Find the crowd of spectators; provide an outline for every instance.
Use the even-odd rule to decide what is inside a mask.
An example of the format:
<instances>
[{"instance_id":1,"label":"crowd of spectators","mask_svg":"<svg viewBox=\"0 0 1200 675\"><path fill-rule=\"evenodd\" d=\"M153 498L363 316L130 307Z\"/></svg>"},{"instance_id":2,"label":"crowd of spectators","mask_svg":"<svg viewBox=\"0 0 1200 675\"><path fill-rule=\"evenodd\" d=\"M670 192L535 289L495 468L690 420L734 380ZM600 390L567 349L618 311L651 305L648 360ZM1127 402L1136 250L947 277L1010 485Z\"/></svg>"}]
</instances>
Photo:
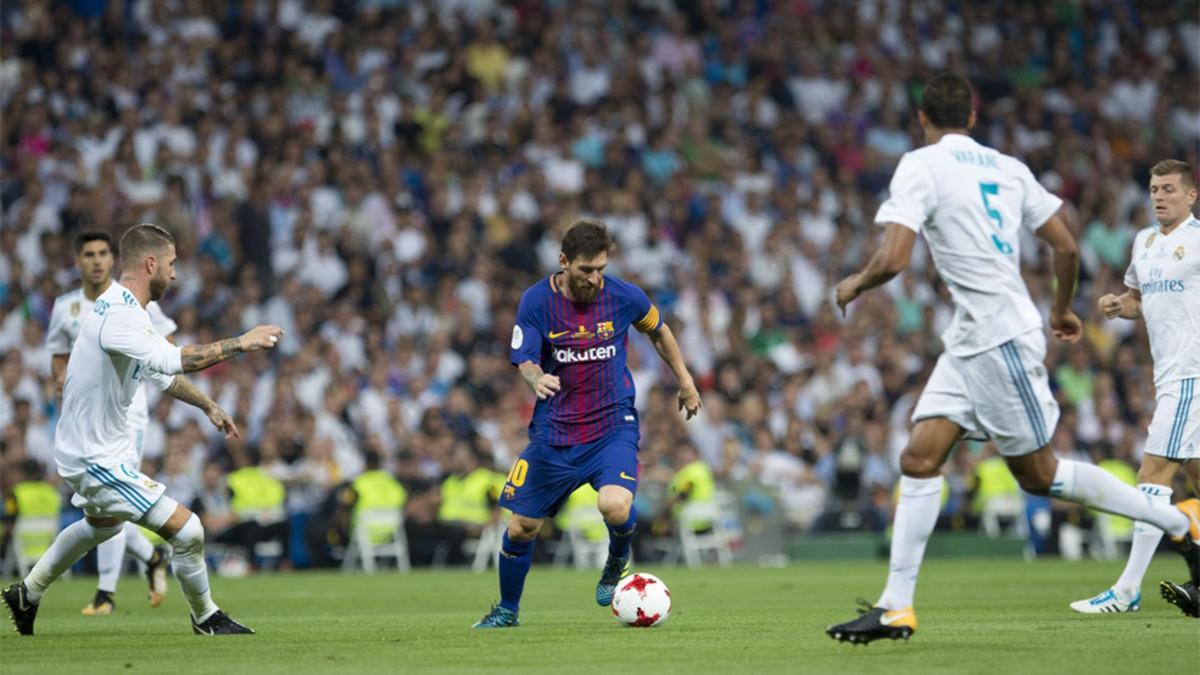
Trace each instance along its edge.
<instances>
[{"instance_id":1,"label":"crowd of spectators","mask_svg":"<svg viewBox=\"0 0 1200 675\"><path fill-rule=\"evenodd\" d=\"M985 2L762 0L551 2L518 1L80 0L56 3L12 1L0 8L0 166L0 467L35 457L53 478L52 441L59 406L42 340L55 296L79 285L71 241L84 228L113 232L146 220L168 228L179 241L178 281L161 305L179 323L178 344L209 342L269 321L288 331L277 351L245 356L194 377L243 427L243 440L227 442L192 408L153 395L145 467L186 504L219 485L223 470L258 460L287 484L289 513L317 514L334 488L363 470L365 451L375 451L420 494L410 520L433 519L437 485L463 446L503 475L524 445L534 398L508 363L508 342L520 293L557 267L558 236L578 216L602 219L618 238L609 271L645 286L675 332L705 398L702 416L686 425L674 410L674 380L642 336L631 337L630 359L643 415L641 462L648 496L671 477L684 445L696 448L724 485L768 485L794 529L885 524L910 410L935 360L952 307L922 246L901 278L856 302L844 319L830 305L832 286L863 263L880 235L872 221L899 156L923 143L913 110L924 79L942 68L966 73L978 89L978 140L1026 161L1043 183L1073 206L1085 260L1076 308L1086 322L1086 339L1075 346L1051 343L1047 366L1065 412L1053 442L1060 453L1138 461L1154 399L1147 341L1141 323L1102 320L1093 303L1120 286L1134 231L1148 224L1147 167L1168 156L1200 163L1200 29L1196 2ZM1030 238L1020 248L1031 293L1046 308L1051 280L1047 254ZM954 494L966 495L980 447L959 451L949 467Z\"/></svg>"}]
</instances>

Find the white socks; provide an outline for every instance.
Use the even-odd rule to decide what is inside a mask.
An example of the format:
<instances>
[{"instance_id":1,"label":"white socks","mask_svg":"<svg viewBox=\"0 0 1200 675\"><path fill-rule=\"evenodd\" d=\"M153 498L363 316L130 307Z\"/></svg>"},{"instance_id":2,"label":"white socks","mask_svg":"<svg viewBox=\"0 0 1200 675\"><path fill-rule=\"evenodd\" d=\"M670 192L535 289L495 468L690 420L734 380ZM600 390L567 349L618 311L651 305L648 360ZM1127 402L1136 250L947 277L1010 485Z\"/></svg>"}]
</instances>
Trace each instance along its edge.
<instances>
[{"instance_id":1,"label":"white socks","mask_svg":"<svg viewBox=\"0 0 1200 675\"><path fill-rule=\"evenodd\" d=\"M1129 558L1122 574L1113 588L1131 597L1140 593L1141 585L1149 565L1164 533L1161 529L1143 521L1137 521L1134 526L1134 530ZM1138 489L1149 496L1153 504L1170 506L1173 490L1169 487L1161 485L1143 483L1138 485Z\"/></svg>"},{"instance_id":2,"label":"white socks","mask_svg":"<svg viewBox=\"0 0 1200 675\"><path fill-rule=\"evenodd\" d=\"M1189 521L1183 512L1167 503L1158 503L1148 494L1126 484L1102 469L1093 465L1069 460L1059 459L1050 494L1056 497L1078 502L1092 508L1154 525L1173 537L1182 535L1188 531Z\"/></svg>"},{"instance_id":3,"label":"white socks","mask_svg":"<svg viewBox=\"0 0 1200 675\"><path fill-rule=\"evenodd\" d=\"M85 519L76 522L59 532L49 549L38 561L24 580L30 602L38 603L48 588L59 576L73 565L89 551L100 543L114 536L121 531L122 523L112 527L97 528L88 523Z\"/></svg>"},{"instance_id":4,"label":"white socks","mask_svg":"<svg viewBox=\"0 0 1200 675\"><path fill-rule=\"evenodd\" d=\"M183 526L169 541L173 548L172 566L196 623L201 623L210 617L218 608L212 600L208 581L206 564L204 558L204 531L197 516L193 513Z\"/></svg>"},{"instance_id":5,"label":"white socks","mask_svg":"<svg viewBox=\"0 0 1200 675\"><path fill-rule=\"evenodd\" d=\"M944 480L942 476L926 479L919 479L905 476L900 479L900 493L893 524L889 569L887 584L876 605L889 610L898 610L912 606L916 583L927 541L937 522Z\"/></svg>"},{"instance_id":6,"label":"white socks","mask_svg":"<svg viewBox=\"0 0 1200 675\"><path fill-rule=\"evenodd\" d=\"M155 548L136 525L127 522L118 534L103 542L97 547L98 589L110 593L115 593L123 565L124 554L126 550L142 563L148 563L153 554Z\"/></svg>"}]
</instances>

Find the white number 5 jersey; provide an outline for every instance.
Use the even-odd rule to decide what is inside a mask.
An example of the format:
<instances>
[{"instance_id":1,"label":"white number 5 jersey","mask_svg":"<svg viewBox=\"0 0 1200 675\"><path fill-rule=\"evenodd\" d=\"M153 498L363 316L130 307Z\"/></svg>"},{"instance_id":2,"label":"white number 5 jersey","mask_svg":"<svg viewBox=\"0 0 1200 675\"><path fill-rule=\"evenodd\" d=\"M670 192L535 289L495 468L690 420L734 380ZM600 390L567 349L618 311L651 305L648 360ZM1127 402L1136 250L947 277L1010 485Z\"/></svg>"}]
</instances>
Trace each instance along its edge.
<instances>
[{"instance_id":1,"label":"white number 5 jersey","mask_svg":"<svg viewBox=\"0 0 1200 675\"><path fill-rule=\"evenodd\" d=\"M966 135L946 134L938 143L904 154L891 181L889 198L880 208L875 219L878 224L896 223L924 235L939 274L948 287L955 303L955 316L942 337L947 352L960 358L987 351L1023 334L1042 328L1042 321L1020 273L1019 236L1021 227L1035 232L1061 207L1062 201L1044 189L1021 161L979 144Z\"/></svg>"},{"instance_id":2,"label":"white number 5 jersey","mask_svg":"<svg viewBox=\"0 0 1200 675\"><path fill-rule=\"evenodd\" d=\"M69 360L63 392L63 409L55 434L55 458L61 475L70 476L83 472L90 463L108 467L137 461L127 420L129 407L143 379L150 379L163 389L169 386L175 375L182 372L181 350L156 333L152 326L151 316L125 287L114 282L96 301L93 310L83 320Z\"/></svg>"}]
</instances>

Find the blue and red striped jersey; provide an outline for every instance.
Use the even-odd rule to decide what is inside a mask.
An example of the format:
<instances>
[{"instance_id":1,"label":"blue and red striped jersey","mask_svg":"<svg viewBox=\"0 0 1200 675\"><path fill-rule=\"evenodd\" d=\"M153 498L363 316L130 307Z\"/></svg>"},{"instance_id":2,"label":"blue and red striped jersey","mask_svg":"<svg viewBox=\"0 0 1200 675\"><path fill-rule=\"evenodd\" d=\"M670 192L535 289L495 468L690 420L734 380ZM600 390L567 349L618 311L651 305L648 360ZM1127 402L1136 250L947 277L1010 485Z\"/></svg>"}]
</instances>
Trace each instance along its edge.
<instances>
[{"instance_id":1,"label":"blue and red striped jersey","mask_svg":"<svg viewBox=\"0 0 1200 675\"><path fill-rule=\"evenodd\" d=\"M656 331L662 323L659 311L641 288L612 276L605 276L596 298L591 303L572 302L565 297L553 275L538 282L524 292L519 305L511 343L511 361L514 366L528 361L537 364L546 372L560 378L561 390L552 397L537 402L530 425L530 438L553 445L578 445L602 437L616 425L637 421L634 409L635 388L627 364L628 331L632 327L644 332Z\"/></svg>"}]
</instances>

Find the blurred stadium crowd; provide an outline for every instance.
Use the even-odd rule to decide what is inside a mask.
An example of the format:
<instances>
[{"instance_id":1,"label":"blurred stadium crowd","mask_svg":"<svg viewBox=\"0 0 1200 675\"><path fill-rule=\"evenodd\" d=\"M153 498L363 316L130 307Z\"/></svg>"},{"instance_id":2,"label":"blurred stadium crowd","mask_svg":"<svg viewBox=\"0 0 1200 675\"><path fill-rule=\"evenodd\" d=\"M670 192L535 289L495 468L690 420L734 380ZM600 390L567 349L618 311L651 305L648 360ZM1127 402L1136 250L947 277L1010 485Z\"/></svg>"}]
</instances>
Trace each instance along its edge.
<instances>
[{"instance_id":1,"label":"blurred stadium crowd","mask_svg":"<svg viewBox=\"0 0 1200 675\"><path fill-rule=\"evenodd\" d=\"M54 297L79 285L71 240L83 229L119 232L142 220L163 225L179 240L178 282L162 304L179 325L176 343L209 342L269 321L288 330L282 346L198 374L194 379L241 423L244 440L226 443L197 411L153 396L145 472L164 481L175 499L204 506L209 523L229 512L226 473L256 463L283 484L300 565L326 561L322 548L339 521L340 487L360 474L371 453L406 486L409 529L447 540L444 480L483 468L503 474L523 447L534 398L508 363L508 344L520 292L557 267L558 236L576 216L602 218L619 239L610 272L642 284L662 308L705 395L704 414L686 426L674 411L674 382L642 336L632 338L631 359L642 411L642 498L662 504L664 487L695 450L720 485L765 488L794 531L885 527L911 407L933 363L952 308L922 247L904 276L855 304L845 320L830 305L833 283L863 263L879 236L871 221L899 156L921 143L913 109L924 79L941 68L967 73L979 90L978 139L1026 161L1047 187L1074 204L1085 254L1077 310L1087 321L1085 342L1073 348L1052 344L1047 364L1065 413L1052 442L1060 453L1137 464L1154 398L1146 338L1141 324L1103 321L1093 309L1099 295L1119 288L1134 232L1149 223L1147 169L1170 156L1200 165L1200 26L1196 2L990 2L633 0L608 2L78 0L56 3L8 1L0 11L0 101L3 105L0 253L0 459L7 490L31 457L53 481L52 441L58 406L43 338ZM990 449L969 446L952 460L948 523L970 523L977 471ZM1032 238L1022 248L1030 291L1045 308L1052 275Z\"/></svg>"}]
</instances>

